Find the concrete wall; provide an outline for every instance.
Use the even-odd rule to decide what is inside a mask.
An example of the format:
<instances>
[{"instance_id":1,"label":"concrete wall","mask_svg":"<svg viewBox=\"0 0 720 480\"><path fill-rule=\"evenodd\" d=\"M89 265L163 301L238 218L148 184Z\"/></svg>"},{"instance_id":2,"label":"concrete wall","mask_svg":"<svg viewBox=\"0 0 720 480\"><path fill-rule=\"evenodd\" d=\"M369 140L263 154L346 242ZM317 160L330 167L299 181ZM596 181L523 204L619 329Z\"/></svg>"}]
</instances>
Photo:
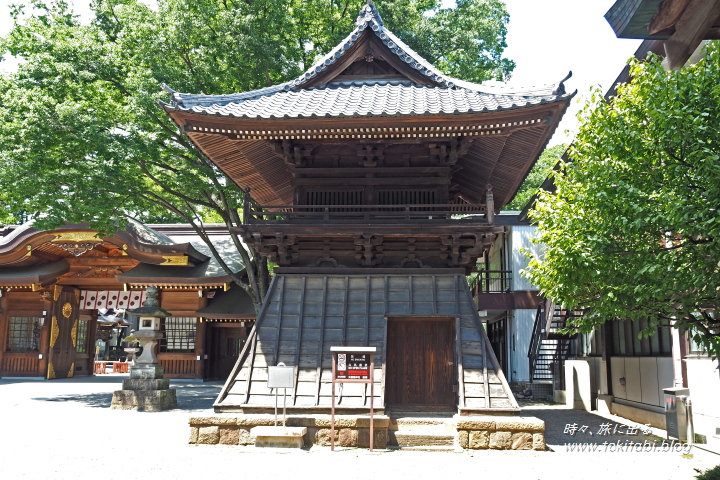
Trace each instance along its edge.
<instances>
[{"instance_id":1,"label":"concrete wall","mask_svg":"<svg viewBox=\"0 0 720 480\"><path fill-rule=\"evenodd\" d=\"M720 376L718 372L718 361L713 361L707 357L694 357L687 357L684 361L687 368L688 385L692 404L695 432L707 437L708 445L713 445L716 451L720 451Z\"/></svg>"},{"instance_id":2,"label":"concrete wall","mask_svg":"<svg viewBox=\"0 0 720 480\"><path fill-rule=\"evenodd\" d=\"M662 389L674 387L672 357L611 357L611 367L612 393L614 397L630 401L664 408L664 399Z\"/></svg>"},{"instance_id":3,"label":"concrete wall","mask_svg":"<svg viewBox=\"0 0 720 480\"><path fill-rule=\"evenodd\" d=\"M601 357L579 357L570 359L565 361L566 402L569 408L582 409L589 411L598 409L596 401L597 395L606 393L604 377L606 376L605 367Z\"/></svg>"},{"instance_id":4,"label":"concrete wall","mask_svg":"<svg viewBox=\"0 0 720 480\"><path fill-rule=\"evenodd\" d=\"M508 376L512 382L526 382L530 381L529 362L527 354L532 334L536 310L524 309L514 310L514 315L508 327ZM536 228L532 226L513 226L508 228L507 242L508 246L508 269L512 271L512 287L514 291L527 290L538 290L532 285L522 276L519 271L527 267L528 261L522 250L527 249L535 253L539 251L539 247L531 242Z\"/></svg>"},{"instance_id":5,"label":"concrete wall","mask_svg":"<svg viewBox=\"0 0 720 480\"><path fill-rule=\"evenodd\" d=\"M536 311L523 309L525 310L515 310L514 315L508 324L508 373L507 371L509 381L516 382L525 382L529 381L529 360L527 354L532 334Z\"/></svg>"},{"instance_id":6,"label":"concrete wall","mask_svg":"<svg viewBox=\"0 0 720 480\"><path fill-rule=\"evenodd\" d=\"M538 290L537 287L531 284L520 274L520 270L526 268L528 264L528 260L523 250L527 250L531 252L536 256L539 254L540 246L535 244L531 241L535 234L536 227L532 226L511 226L508 240L510 255L508 269L513 271L513 290Z\"/></svg>"}]
</instances>

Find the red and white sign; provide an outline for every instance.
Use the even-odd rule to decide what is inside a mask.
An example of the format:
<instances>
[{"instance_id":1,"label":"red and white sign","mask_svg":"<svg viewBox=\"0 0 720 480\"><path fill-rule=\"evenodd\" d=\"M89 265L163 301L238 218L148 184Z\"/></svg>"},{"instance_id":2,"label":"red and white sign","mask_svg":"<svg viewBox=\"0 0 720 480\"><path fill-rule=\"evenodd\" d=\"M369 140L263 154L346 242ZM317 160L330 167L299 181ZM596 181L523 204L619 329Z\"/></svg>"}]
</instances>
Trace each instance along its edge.
<instances>
[{"instance_id":1,"label":"red and white sign","mask_svg":"<svg viewBox=\"0 0 720 480\"><path fill-rule=\"evenodd\" d=\"M122 310L134 309L142 306L145 299L145 291L88 291L82 290L80 296L80 310L87 310L107 309Z\"/></svg>"}]
</instances>

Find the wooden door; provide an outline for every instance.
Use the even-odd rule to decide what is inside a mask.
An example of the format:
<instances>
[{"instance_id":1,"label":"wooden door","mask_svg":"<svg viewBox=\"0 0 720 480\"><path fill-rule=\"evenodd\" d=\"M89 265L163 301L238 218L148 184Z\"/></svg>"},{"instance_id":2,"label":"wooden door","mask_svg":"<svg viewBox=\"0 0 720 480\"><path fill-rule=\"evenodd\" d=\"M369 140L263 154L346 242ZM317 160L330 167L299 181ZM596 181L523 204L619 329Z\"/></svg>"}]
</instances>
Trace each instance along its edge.
<instances>
[{"instance_id":1,"label":"wooden door","mask_svg":"<svg viewBox=\"0 0 720 480\"><path fill-rule=\"evenodd\" d=\"M456 396L453 388L455 384L454 335L453 321L449 319L403 318L388 320L386 379L386 402L389 408L412 410L448 411L456 409Z\"/></svg>"},{"instance_id":2,"label":"wooden door","mask_svg":"<svg viewBox=\"0 0 720 480\"><path fill-rule=\"evenodd\" d=\"M238 327L237 324L227 323L210 323L208 330L208 348L207 348L209 363L207 378L223 379L227 379L231 372L247 339L247 327Z\"/></svg>"},{"instance_id":3,"label":"wooden door","mask_svg":"<svg viewBox=\"0 0 720 480\"><path fill-rule=\"evenodd\" d=\"M54 303L52 312L49 345L47 379L74 377L75 359L79 313L78 310L79 290L69 287L63 287L57 286L54 295Z\"/></svg>"},{"instance_id":4,"label":"wooden door","mask_svg":"<svg viewBox=\"0 0 720 480\"><path fill-rule=\"evenodd\" d=\"M503 372L507 372L508 370L506 350L506 341L507 321L506 317L487 325L487 332L491 346Z\"/></svg>"}]
</instances>

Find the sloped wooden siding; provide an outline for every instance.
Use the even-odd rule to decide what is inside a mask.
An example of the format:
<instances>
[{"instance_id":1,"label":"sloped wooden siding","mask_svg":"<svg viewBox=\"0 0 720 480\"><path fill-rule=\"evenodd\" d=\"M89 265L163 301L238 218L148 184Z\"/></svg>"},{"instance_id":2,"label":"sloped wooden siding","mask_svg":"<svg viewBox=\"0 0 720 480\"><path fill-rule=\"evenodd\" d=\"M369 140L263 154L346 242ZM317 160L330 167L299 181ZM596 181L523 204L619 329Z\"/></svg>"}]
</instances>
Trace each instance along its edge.
<instances>
[{"instance_id":1,"label":"sloped wooden siding","mask_svg":"<svg viewBox=\"0 0 720 480\"><path fill-rule=\"evenodd\" d=\"M216 410L270 408L275 406L274 392L267 387L268 366L281 362L295 367L296 387L288 395L288 408L331 408L331 346L373 346L377 348L375 359L375 406L384 406L384 376L388 317L442 317L455 319L457 328L454 348L457 361L458 407L471 409L518 408L499 368L471 298L465 277L460 274L356 275L280 274L275 276L270 291L244 349L216 403ZM339 390L337 406L341 408L367 408L369 404L369 386L361 384L344 384Z\"/></svg>"}]
</instances>

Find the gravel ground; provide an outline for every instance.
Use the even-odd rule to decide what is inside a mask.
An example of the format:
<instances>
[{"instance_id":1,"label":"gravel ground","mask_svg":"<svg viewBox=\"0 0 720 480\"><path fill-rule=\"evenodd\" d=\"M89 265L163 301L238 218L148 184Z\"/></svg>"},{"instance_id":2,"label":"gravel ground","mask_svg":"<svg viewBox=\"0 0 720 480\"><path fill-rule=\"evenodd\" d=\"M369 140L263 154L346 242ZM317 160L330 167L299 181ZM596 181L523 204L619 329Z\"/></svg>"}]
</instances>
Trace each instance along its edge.
<instances>
[{"instance_id":1,"label":"gravel ground","mask_svg":"<svg viewBox=\"0 0 720 480\"><path fill-rule=\"evenodd\" d=\"M606 479L610 478L695 479L695 468L704 469L720 464L720 456L696 449L685 455L680 452L643 452L610 450L612 444L631 442L662 442L662 438L645 435L628 435L627 429L636 425L620 418L548 405L527 405L522 415L538 417L546 421L547 452L521 451L468 451L460 453L389 451L350 449L331 451L325 447L314 447L308 450L257 450L253 447L188 445L188 415L212 414L211 406L221 387L219 382L202 383L171 381L171 387L177 389L179 409L166 412L142 412L110 410L111 392L121 387L122 374L47 381L0 380L0 480L29 479L123 480L132 479L205 479L219 476L254 477L265 479L314 478L321 476L340 476L343 480L400 477L416 480L457 478L480 479L494 474L503 478L541 479ZM569 452L565 444L572 442L599 446L595 452ZM626 433L611 435L617 425ZM664 432L655 430L653 434L664 437Z\"/></svg>"}]
</instances>

